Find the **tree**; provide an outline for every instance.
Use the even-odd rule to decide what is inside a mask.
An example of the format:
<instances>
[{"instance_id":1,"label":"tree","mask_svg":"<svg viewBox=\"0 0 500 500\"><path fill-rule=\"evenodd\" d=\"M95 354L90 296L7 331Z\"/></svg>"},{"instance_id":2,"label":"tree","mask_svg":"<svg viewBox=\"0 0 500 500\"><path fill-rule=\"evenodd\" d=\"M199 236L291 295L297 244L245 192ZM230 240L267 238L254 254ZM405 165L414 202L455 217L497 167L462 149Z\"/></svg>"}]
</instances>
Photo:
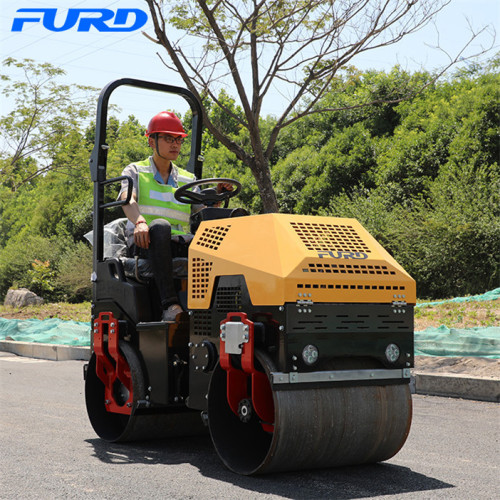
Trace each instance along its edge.
<instances>
[{"instance_id":1,"label":"tree","mask_svg":"<svg viewBox=\"0 0 500 500\"><path fill-rule=\"evenodd\" d=\"M245 145L228 135L204 113L204 121L211 134L251 169L262 197L265 212L278 212L278 204L272 185L269 164L278 136L283 129L302 117L328 110L318 105L322 97L331 89L337 75L356 55L393 44L427 24L450 0L233 0L185 0L174 3L162 0L146 0L150 10L156 37L147 36L166 50L171 62L165 64L180 75L188 88L201 100L208 95L230 120L236 120L240 126L248 130L249 142ZM289 103L267 134L262 134L259 128L263 103L271 88L277 85L290 96ZM232 112L219 97L222 86L228 79L234 87L243 111L241 116ZM182 33L180 39L172 40L171 33ZM365 106L371 102L360 102L350 107ZM450 60L450 65L455 63L463 52Z\"/></svg>"},{"instance_id":2,"label":"tree","mask_svg":"<svg viewBox=\"0 0 500 500\"><path fill-rule=\"evenodd\" d=\"M69 171L80 170L81 165L75 159L79 152L79 143L84 126L94 108L96 90L91 87L79 85L67 85L56 83L56 79L65 74L64 70L55 67L47 63L38 64L28 58L20 61L9 58L4 61L4 66L13 66L23 70L25 77L22 81L12 82L8 76L0 75L5 85L1 93L7 97L14 96L14 109L0 119L0 129L3 144L0 153L0 182L14 191L21 185L53 169L60 168ZM71 145L73 149L64 149L69 143L68 137L73 137ZM85 162L88 161L87 151Z\"/></svg>"}]
</instances>

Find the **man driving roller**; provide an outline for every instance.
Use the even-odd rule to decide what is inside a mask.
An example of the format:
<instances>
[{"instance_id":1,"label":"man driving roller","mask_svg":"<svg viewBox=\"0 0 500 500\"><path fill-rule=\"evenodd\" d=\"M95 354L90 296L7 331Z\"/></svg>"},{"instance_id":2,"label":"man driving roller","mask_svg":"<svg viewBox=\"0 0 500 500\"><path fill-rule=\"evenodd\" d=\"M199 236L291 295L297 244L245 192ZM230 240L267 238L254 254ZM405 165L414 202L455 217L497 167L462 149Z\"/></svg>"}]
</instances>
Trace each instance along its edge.
<instances>
[{"instance_id":1,"label":"man driving roller","mask_svg":"<svg viewBox=\"0 0 500 500\"><path fill-rule=\"evenodd\" d=\"M190 172L180 168L173 163L178 158L184 139L187 135L179 118L172 112L164 111L157 114L150 120L146 133L149 145L154 152L148 159L130 164L123 170L122 175L131 177L133 183L132 196L129 203L122 207L128 220L126 231L128 245L134 253L137 247L145 250L154 275L163 310L161 321L175 321L177 315L184 310L179 304L173 278L171 241L172 235L186 234L183 228L189 221L191 210L197 211L202 208L178 202L174 196L175 190L179 187L195 180L195 176ZM127 194L127 181L123 181L118 199L125 199ZM217 188L219 192L223 189L232 190L232 184L219 184Z\"/></svg>"}]
</instances>

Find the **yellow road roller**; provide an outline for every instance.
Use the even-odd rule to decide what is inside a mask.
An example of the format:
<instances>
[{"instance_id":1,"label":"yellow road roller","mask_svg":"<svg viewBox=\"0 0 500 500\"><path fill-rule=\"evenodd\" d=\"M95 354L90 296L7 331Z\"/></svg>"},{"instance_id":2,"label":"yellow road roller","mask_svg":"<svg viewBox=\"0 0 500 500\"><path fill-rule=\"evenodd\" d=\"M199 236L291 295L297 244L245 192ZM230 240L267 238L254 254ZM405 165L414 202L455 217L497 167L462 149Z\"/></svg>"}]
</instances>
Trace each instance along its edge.
<instances>
[{"instance_id":1,"label":"yellow road roller","mask_svg":"<svg viewBox=\"0 0 500 500\"><path fill-rule=\"evenodd\" d=\"M226 179L203 179L181 186L174 195L182 202L206 206L191 218L192 240L176 258L176 283L179 301L184 310L173 323L163 323L152 277L139 276L140 259L126 255L114 256L107 253L103 211L124 201L104 203L104 187L123 178L106 178L106 123L108 95L121 84L181 95L189 102L193 113L189 170L201 179L201 107L193 95L185 89L127 78L108 84L99 97L95 144L90 163L94 192L94 255L92 317L92 356L84 371L87 412L95 432L105 441L116 442L210 434L218 456L231 471L246 475L380 462L392 458L406 442L411 422L410 369L414 364L413 311L416 298L415 282L381 245L354 219L283 214L248 215L243 209L213 208L214 203L238 194L240 183ZM210 184L231 181L237 189L217 194Z\"/></svg>"}]
</instances>

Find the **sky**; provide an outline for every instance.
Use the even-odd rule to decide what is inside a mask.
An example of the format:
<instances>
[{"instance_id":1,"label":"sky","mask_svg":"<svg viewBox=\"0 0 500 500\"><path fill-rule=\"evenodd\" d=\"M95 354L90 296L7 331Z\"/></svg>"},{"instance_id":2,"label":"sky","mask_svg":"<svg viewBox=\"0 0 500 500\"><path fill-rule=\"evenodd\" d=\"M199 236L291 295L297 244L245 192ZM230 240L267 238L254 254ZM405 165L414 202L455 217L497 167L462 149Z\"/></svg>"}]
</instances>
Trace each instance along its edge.
<instances>
[{"instance_id":1,"label":"sky","mask_svg":"<svg viewBox=\"0 0 500 500\"><path fill-rule=\"evenodd\" d=\"M100 89L113 80L128 77L181 86L185 86L179 76L164 66L156 52L166 55L163 48L148 40L140 31L154 34L145 0L0 0L0 50L1 62L7 57L18 59L31 58L40 63L47 62L66 71L61 83L90 85ZM435 22L391 47L370 52L352 60L352 64L363 70L367 69L390 70L396 63L411 71L422 69L431 70L446 64L447 58L443 53L432 48L439 41L441 47L452 54L458 52L466 43L470 35L469 24L477 31L488 25L500 33L500 2L496 0L454 0L437 15ZM15 12L22 8L57 8L57 20L64 19L68 8L107 8L115 11L119 8L134 8L142 10L148 14L148 23L139 30L128 32L100 32L92 28L87 32L79 32L75 28L62 32L49 31L40 23L26 23L21 32L12 32L14 17L28 17L33 14L20 14ZM111 100L122 109L121 118L132 114L145 124L151 116L161 109L174 109L182 113L188 108L182 99L177 100L155 93L122 87L113 93ZM286 104L286 98L279 88L275 88L263 108L263 114L281 114ZM23 71L3 66L0 71L15 80L23 79ZM1 96L1 115L12 109L12 102ZM492 38L484 35L478 42L488 46ZM476 42L465 56L479 49Z\"/></svg>"}]
</instances>

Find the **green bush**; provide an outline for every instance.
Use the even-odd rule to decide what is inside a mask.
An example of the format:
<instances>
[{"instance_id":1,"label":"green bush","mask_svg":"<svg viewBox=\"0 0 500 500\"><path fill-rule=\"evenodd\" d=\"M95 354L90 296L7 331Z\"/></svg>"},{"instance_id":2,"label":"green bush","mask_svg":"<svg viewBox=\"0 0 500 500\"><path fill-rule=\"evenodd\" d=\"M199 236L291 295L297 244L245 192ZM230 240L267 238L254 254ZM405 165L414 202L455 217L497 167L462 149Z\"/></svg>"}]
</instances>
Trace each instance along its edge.
<instances>
[{"instance_id":1,"label":"green bush","mask_svg":"<svg viewBox=\"0 0 500 500\"><path fill-rule=\"evenodd\" d=\"M56 282L65 294L65 299L69 302L78 302L90 300L92 295L92 287L90 277L92 270L92 250L86 243L80 242L69 248L61 257L58 267L59 272Z\"/></svg>"},{"instance_id":2,"label":"green bush","mask_svg":"<svg viewBox=\"0 0 500 500\"><path fill-rule=\"evenodd\" d=\"M57 264L61 250L69 242L65 240L53 237L49 238L31 234L26 231L22 231L7 241L6 246L0 250L0 299L3 299L8 290L11 286L28 287L32 286L37 287L43 298L52 299L58 294L57 287L53 281L53 277L50 273L57 268ZM50 272L46 273L43 266L35 271L32 265L37 260L43 263L49 262L47 268ZM31 275L27 273L31 271Z\"/></svg>"}]
</instances>

